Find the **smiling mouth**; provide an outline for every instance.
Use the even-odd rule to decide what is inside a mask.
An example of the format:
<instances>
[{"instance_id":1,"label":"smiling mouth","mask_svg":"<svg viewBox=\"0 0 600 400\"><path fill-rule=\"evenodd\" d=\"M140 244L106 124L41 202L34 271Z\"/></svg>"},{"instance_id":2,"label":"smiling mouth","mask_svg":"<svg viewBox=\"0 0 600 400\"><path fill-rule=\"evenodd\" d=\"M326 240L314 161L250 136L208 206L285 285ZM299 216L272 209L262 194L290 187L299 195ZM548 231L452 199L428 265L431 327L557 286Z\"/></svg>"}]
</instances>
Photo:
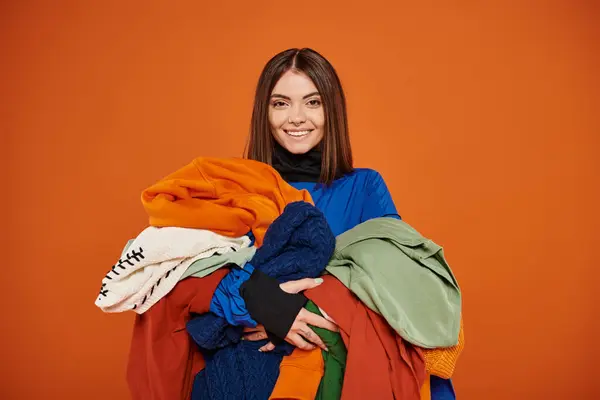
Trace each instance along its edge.
<instances>
[{"instance_id":1,"label":"smiling mouth","mask_svg":"<svg viewBox=\"0 0 600 400\"><path fill-rule=\"evenodd\" d=\"M312 129L308 130L294 130L296 131L288 130L284 130L285 133L291 136L296 137L300 137L308 135L311 131L312 133Z\"/></svg>"}]
</instances>

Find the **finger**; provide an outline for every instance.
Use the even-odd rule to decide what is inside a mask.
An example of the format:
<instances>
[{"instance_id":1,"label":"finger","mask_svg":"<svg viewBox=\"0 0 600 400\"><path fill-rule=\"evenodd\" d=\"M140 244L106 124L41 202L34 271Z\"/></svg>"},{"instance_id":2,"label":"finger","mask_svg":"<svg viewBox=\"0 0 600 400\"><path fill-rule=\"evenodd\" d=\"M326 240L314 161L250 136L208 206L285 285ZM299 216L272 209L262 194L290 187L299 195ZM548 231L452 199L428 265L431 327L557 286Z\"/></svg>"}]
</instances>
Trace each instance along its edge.
<instances>
[{"instance_id":1,"label":"finger","mask_svg":"<svg viewBox=\"0 0 600 400\"><path fill-rule=\"evenodd\" d=\"M267 339L267 334L264 332L255 332L245 335L244 336L245 341L246 340L253 341L257 341Z\"/></svg>"},{"instance_id":2,"label":"finger","mask_svg":"<svg viewBox=\"0 0 600 400\"><path fill-rule=\"evenodd\" d=\"M316 347L306 341L298 334L294 332L289 332L286 338L286 342L287 341L296 347L307 351L312 350Z\"/></svg>"},{"instance_id":3,"label":"finger","mask_svg":"<svg viewBox=\"0 0 600 400\"><path fill-rule=\"evenodd\" d=\"M335 332L339 331L339 328L335 324L319 315L313 313L303 308L300 311L297 318L301 321L307 324L326 329Z\"/></svg>"},{"instance_id":4,"label":"finger","mask_svg":"<svg viewBox=\"0 0 600 400\"><path fill-rule=\"evenodd\" d=\"M306 325L302 324L304 326L298 329L297 332L304 338L309 342L317 346L325 351L328 351L328 349L320 337Z\"/></svg>"},{"instance_id":5,"label":"finger","mask_svg":"<svg viewBox=\"0 0 600 400\"><path fill-rule=\"evenodd\" d=\"M275 347L276 346L272 343L270 342L260 348L259 351L262 352L267 352L272 351Z\"/></svg>"},{"instance_id":6,"label":"finger","mask_svg":"<svg viewBox=\"0 0 600 400\"><path fill-rule=\"evenodd\" d=\"M243 332L264 332L265 330L264 326L261 324L257 324L257 326L255 327L245 327L243 328Z\"/></svg>"},{"instance_id":7,"label":"finger","mask_svg":"<svg viewBox=\"0 0 600 400\"><path fill-rule=\"evenodd\" d=\"M280 288L284 291L288 293L295 294L300 292L306 290L319 286L323 282L323 278L315 278L317 279L309 278L305 278L299 280L291 281L280 284Z\"/></svg>"}]
</instances>

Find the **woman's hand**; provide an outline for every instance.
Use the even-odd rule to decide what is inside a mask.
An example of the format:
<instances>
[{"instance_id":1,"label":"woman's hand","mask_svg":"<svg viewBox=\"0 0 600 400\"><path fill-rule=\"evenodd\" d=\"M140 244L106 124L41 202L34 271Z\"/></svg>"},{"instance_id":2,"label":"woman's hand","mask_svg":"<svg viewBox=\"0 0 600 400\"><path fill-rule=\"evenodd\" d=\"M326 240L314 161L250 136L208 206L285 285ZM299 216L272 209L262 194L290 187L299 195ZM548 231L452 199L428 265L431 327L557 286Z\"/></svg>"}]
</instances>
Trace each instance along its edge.
<instances>
[{"instance_id":1,"label":"woman's hand","mask_svg":"<svg viewBox=\"0 0 600 400\"><path fill-rule=\"evenodd\" d=\"M303 350L311 350L315 348L315 345L326 351L328 350L325 345L319 337L308 325L311 325L337 332L339 328L334 324L321 316L308 311L302 307L296 318L285 339L289 343ZM306 278L298 280L287 282L280 285L280 288L287 293L298 293L302 291L316 287L322 283L322 279L316 279ZM243 337L247 340L255 341L267 339L266 331L262 325L259 325L255 328L244 328L245 336ZM271 351L276 347L270 342L258 350L260 351Z\"/></svg>"}]
</instances>

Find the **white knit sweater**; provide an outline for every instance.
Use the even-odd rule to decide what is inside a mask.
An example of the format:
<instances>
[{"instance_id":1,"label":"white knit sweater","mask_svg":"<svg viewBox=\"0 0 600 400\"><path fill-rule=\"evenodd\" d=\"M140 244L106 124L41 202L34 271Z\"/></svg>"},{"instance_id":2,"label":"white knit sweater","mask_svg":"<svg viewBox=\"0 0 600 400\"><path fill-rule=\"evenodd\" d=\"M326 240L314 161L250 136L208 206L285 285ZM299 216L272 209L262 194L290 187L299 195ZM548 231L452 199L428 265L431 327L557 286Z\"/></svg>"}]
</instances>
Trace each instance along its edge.
<instances>
[{"instance_id":1,"label":"white knit sweater","mask_svg":"<svg viewBox=\"0 0 600 400\"><path fill-rule=\"evenodd\" d=\"M245 236L238 238L225 237L206 230L172 227L148 227L138 235L136 239L131 243L122 256L102 280L101 290L95 304L105 312L121 312L129 310L142 314L172 290L185 270L196 260L241 249L250 245L250 239Z\"/></svg>"}]
</instances>

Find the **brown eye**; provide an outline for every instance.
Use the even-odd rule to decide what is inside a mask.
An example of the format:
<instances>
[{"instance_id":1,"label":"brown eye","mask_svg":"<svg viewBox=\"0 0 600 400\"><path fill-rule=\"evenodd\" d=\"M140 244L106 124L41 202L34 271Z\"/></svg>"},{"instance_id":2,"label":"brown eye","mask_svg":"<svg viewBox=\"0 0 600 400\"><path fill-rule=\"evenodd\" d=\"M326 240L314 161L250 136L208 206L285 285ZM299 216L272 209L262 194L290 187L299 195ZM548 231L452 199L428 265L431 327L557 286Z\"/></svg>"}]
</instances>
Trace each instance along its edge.
<instances>
[{"instance_id":1,"label":"brown eye","mask_svg":"<svg viewBox=\"0 0 600 400\"><path fill-rule=\"evenodd\" d=\"M285 103L281 101L274 101L273 103L272 101L272 106L276 108L281 108L286 106L286 103Z\"/></svg>"},{"instance_id":2,"label":"brown eye","mask_svg":"<svg viewBox=\"0 0 600 400\"><path fill-rule=\"evenodd\" d=\"M317 99L311 99L313 100L309 100L307 104L312 107L317 107L321 105L321 100Z\"/></svg>"}]
</instances>

